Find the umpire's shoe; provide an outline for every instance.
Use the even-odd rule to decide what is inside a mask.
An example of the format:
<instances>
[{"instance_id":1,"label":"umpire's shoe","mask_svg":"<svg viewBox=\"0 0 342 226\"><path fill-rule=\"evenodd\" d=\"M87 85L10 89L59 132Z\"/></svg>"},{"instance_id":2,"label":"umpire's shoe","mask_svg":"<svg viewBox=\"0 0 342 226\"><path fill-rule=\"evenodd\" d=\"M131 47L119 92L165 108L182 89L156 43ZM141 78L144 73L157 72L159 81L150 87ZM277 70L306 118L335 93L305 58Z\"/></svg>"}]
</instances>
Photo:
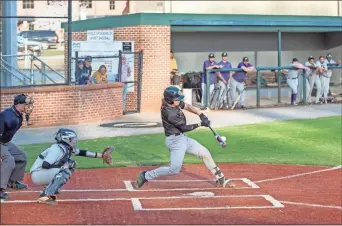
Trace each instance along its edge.
<instances>
[{"instance_id":1,"label":"umpire's shoe","mask_svg":"<svg viewBox=\"0 0 342 226\"><path fill-rule=\"evenodd\" d=\"M137 189L141 188L144 184L148 182L145 178L145 175L146 171L143 171L139 173L138 176L136 183L136 187L135 185L136 189Z\"/></svg>"},{"instance_id":2,"label":"umpire's shoe","mask_svg":"<svg viewBox=\"0 0 342 226\"><path fill-rule=\"evenodd\" d=\"M9 187L7 188L16 189L24 189L28 188L28 185L25 184L19 181L14 181L16 182L10 181L7 186Z\"/></svg>"},{"instance_id":3,"label":"umpire's shoe","mask_svg":"<svg viewBox=\"0 0 342 226\"><path fill-rule=\"evenodd\" d=\"M222 177L216 181L216 185L217 187L221 187L234 188L235 186L234 182L233 184L232 181L224 177Z\"/></svg>"},{"instance_id":4,"label":"umpire's shoe","mask_svg":"<svg viewBox=\"0 0 342 226\"><path fill-rule=\"evenodd\" d=\"M5 201L9 199L8 193L4 190L2 188L0 191L0 197L1 201L4 200Z\"/></svg>"}]
</instances>

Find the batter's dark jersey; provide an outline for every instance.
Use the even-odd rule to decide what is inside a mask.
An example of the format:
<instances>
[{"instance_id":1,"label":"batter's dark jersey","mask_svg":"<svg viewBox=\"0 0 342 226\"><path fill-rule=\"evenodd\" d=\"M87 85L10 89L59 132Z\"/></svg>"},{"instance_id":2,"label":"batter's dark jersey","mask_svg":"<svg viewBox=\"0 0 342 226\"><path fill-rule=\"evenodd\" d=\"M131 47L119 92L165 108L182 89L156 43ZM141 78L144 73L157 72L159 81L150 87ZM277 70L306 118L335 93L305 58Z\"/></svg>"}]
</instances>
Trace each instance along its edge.
<instances>
[{"instance_id":1,"label":"batter's dark jersey","mask_svg":"<svg viewBox=\"0 0 342 226\"><path fill-rule=\"evenodd\" d=\"M3 143L7 143L11 141L13 137L20 128L22 125L23 119L22 114L15 109L15 107L5 109L3 112L0 113L0 142Z\"/></svg>"},{"instance_id":2,"label":"batter's dark jersey","mask_svg":"<svg viewBox=\"0 0 342 226\"><path fill-rule=\"evenodd\" d=\"M162 121L166 137L167 136L174 135L190 131L195 129L200 126L198 124L186 125L186 118L184 114L181 109L184 109L185 105L185 103L181 101L178 107L172 107L163 102L161 109L161 113Z\"/></svg>"}]
</instances>

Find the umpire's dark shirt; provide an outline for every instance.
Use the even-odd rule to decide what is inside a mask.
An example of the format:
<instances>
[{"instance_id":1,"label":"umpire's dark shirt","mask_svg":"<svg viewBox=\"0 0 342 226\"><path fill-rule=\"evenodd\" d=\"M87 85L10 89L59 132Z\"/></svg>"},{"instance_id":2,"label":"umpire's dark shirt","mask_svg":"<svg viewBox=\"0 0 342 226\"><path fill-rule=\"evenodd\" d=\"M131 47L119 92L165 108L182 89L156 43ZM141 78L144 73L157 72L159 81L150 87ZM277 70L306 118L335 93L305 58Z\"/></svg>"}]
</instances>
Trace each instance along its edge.
<instances>
[{"instance_id":1,"label":"umpire's dark shirt","mask_svg":"<svg viewBox=\"0 0 342 226\"><path fill-rule=\"evenodd\" d=\"M185 103L181 101L178 107L172 107L168 105L163 101L163 103L161 109L161 113L162 121L166 136L175 135L186 132L190 131L198 127L198 125L196 124L190 125L186 125L186 118L184 114L181 109L184 109L185 105Z\"/></svg>"},{"instance_id":2,"label":"umpire's dark shirt","mask_svg":"<svg viewBox=\"0 0 342 226\"><path fill-rule=\"evenodd\" d=\"M3 143L7 143L11 141L13 137L20 128L22 125L23 119L22 114L15 109L15 107L5 109L3 112L0 113L0 142Z\"/></svg>"}]
</instances>

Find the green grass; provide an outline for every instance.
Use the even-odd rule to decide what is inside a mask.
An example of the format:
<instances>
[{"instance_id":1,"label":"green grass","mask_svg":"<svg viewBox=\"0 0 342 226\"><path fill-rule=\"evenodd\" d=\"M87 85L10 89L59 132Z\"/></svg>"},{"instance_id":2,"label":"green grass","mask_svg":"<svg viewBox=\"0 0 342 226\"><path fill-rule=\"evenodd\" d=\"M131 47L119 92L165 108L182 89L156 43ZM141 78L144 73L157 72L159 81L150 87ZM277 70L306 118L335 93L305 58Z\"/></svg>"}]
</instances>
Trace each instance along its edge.
<instances>
[{"instance_id":1,"label":"green grass","mask_svg":"<svg viewBox=\"0 0 342 226\"><path fill-rule=\"evenodd\" d=\"M196 139L210 150L216 162L221 163L229 162L242 163L262 163L285 164L322 165L330 166L341 165L341 136L341 117L329 117L309 120L296 120L222 128L216 131L221 135L227 136L227 149L222 149L216 141L209 129L201 129L188 133L188 136ZM80 141L78 146L82 149L88 149L96 151L101 151L104 147L115 144L117 151L113 152L114 166L134 166L167 164L169 161L169 153L164 144L164 134L154 134L152 135L141 135L137 136L105 138L90 140ZM36 144L34 145L24 145L20 147L28 153L28 162L27 171L40 152L47 148L51 144ZM75 157L78 163L78 168L92 168L109 167L102 163L101 159L95 159L80 157ZM193 156L186 155L184 163L201 163L201 160Z\"/></svg>"},{"instance_id":2,"label":"green grass","mask_svg":"<svg viewBox=\"0 0 342 226\"><path fill-rule=\"evenodd\" d=\"M64 55L64 50L45 50L43 51L41 56L53 56Z\"/></svg>"}]
</instances>

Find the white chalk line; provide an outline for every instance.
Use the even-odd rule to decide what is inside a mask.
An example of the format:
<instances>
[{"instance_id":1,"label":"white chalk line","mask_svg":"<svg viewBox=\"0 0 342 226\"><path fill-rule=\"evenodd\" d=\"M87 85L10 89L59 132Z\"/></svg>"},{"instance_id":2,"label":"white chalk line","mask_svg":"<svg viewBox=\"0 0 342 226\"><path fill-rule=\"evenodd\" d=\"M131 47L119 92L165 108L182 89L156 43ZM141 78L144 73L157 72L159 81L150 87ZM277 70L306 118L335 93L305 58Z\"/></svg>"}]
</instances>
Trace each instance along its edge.
<instances>
[{"instance_id":1,"label":"white chalk line","mask_svg":"<svg viewBox=\"0 0 342 226\"><path fill-rule=\"evenodd\" d=\"M341 206L329 205L312 204L308 203L291 202L289 202L291 201L278 201L281 203L295 205L300 205L313 207L328 208L338 209L342 210L342 207Z\"/></svg>"},{"instance_id":2,"label":"white chalk line","mask_svg":"<svg viewBox=\"0 0 342 226\"><path fill-rule=\"evenodd\" d=\"M302 176L314 174L319 173L330 171L338 169L341 169L342 167L342 165L334 167L326 169L325 169L303 173L287 176L279 177L275 178L267 179L262 180L254 181L254 183L261 183L266 182L279 180L292 178Z\"/></svg>"},{"instance_id":3,"label":"white chalk line","mask_svg":"<svg viewBox=\"0 0 342 226\"><path fill-rule=\"evenodd\" d=\"M86 189L74 190L70 189L72 190L61 190L61 192L73 192L77 193L82 192L116 192L127 191L127 189ZM37 193L43 191L41 190L25 190L21 191L10 191L7 193Z\"/></svg>"}]
</instances>

